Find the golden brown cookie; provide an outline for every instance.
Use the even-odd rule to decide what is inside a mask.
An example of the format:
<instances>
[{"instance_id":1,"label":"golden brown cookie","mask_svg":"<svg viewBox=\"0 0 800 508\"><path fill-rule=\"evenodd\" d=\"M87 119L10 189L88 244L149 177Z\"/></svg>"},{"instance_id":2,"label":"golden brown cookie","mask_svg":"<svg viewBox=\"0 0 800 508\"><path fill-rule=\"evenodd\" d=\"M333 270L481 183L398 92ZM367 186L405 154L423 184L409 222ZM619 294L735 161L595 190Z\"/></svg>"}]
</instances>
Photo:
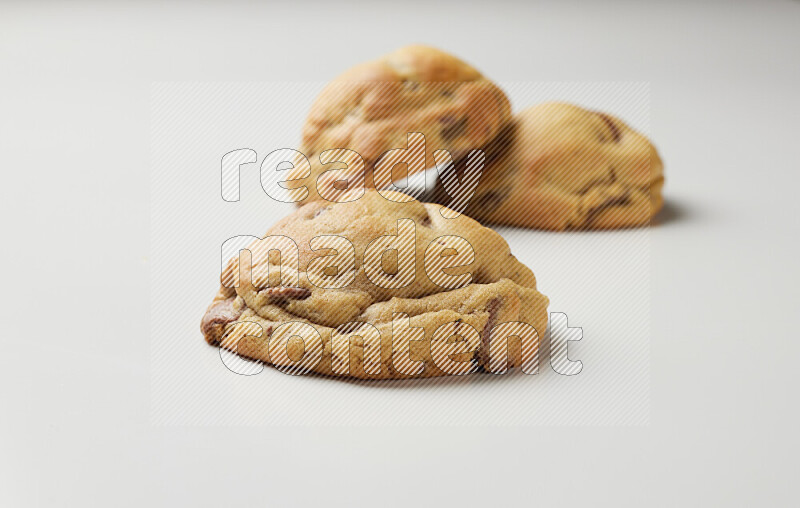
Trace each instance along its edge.
<instances>
[{"instance_id":1,"label":"golden brown cookie","mask_svg":"<svg viewBox=\"0 0 800 508\"><path fill-rule=\"evenodd\" d=\"M408 133L423 133L425 140L424 158L418 157L406 165L411 174L434 165L433 153L439 149L449 150L454 160L459 160L471 150L484 148L510 119L510 104L502 90L482 76L477 70L454 56L433 48L422 46L407 46L378 59L351 68L325 87L312 106L303 130L301 151L307 158L311 168L296 165L287 175L296 181L285 184L290 190L306 185L310 193L300 204L324 197L331 200L360 182L361 174L367 188L375 187L372 172L376 162L390 150L410 147ZM345 154L329 152L324 164L320 159L321 152L339 148L352 150L360 155L361 161ZM333 171L317 185L317 180L325 171L345 169L349 171ZM305 193L293 194L294 199L302 198ZM403 174L395 174L393 180L401 179Z\"/></svg>"},{"instance_id":2,"label":"golden brown cookie","mask_svg":"<svg viewBox=\"0 0 800 508\"><path fill-rule=\"evenodd\" d=\"M564 103L548 102L528 109L516 115L507 132L498 138L489 151L492 155L484 171L482 180L466 213L482 222L555 230L582 229L608 229L646 225L662 205L663 166L658 154L648 139L611 115Z\"/></svg>"},{"instance_id":3,"label":"golden brown cookie","mask_svg":"<svg viewBox=\"0 0 800 508\"><path fill-rule=\"evenodd\" d=\"M493 371L496 365L521 366L537 351L538 339L535 333L527 337L533 342L512 339L503 343L501 334L513 337L514 327L546 332L548 299L537 291L535 275L512 255L506 242L494 231L463 215L455 219L444 219L439 205L388 201L375 191L368 191L361 199L345 203L313 202L302 207L273 226L264 238L253 243L242 256L231 259L221 276L223 284L203 318L201 328L207 342L285 369L295 368L327 375L375 379L437 376L470 372L482 367ZM276 241L288 245L286 238L297 244L297 253L269 251ZM495 348L507 343L507 354L494 355ZM453 342L452 335L461 336L462 343ZM397 238L396 251L389 241ZM303 339L289 339L295 333Z\"/></svg>"}]
</instances>

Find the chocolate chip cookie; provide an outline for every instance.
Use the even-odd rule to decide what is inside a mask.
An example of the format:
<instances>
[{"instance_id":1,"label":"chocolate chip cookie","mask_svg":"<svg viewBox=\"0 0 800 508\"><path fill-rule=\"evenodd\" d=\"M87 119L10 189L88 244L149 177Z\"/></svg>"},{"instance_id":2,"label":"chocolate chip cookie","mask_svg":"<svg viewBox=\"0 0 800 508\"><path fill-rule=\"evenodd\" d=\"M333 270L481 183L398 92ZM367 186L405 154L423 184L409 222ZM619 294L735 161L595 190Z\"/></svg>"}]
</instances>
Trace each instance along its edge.
<instances>
[{"instance_id":1,"label":"chocolate chip cookie","mask_svg":"<svg viewBox=\"0 0 800 508\"><path fill-rule=\"evenodd\" d=\"M554 230L619 228L646 225L662 205L663 166L658 154L648 139L614 116L565 103L549 102L528 109L516 115L506 132L497 138L489 150L491 154L478 189L466 213L482 222Z\"/></svg>"},{"instance_id":2,"label":"chocolate chip cookie","mask_svg":"<svg viewBox=\"0 0 800 508\"><path fill-rule=\"evenodd\" d=\"M343 203L311 202L286 217L227 264L221 275L222 286L202 319L201 328L207 342L288 371L371 379L437 376L524 366L538 351L538 334L546 331L548 299L537 291L534 273L515 258L500 235L464 215L454 219L443 218L440 205L389 201L372 189L359 199Z\"/></svg>"},{"instance_id":3,"label":"chocolate chip cookie","mask_svg":"<svg viewBox=\"0 0 800 508\"><path fill-rule=\"evenodd\" d=\"M481 149L494 138L510 118L510 104L504 92L468 64L445 52L425 46L409 46L348 70L325 87L312 106L303 129L301 151L307 158L310 165L298 164L289 172L289 178L295 180L285 184L293 198L301 204L322 197L332 201L355 186L375 187L372 172L376 162L385 154L389 165L402 162L410 174L434 165L433 153L440 149L449 150L454 160L459 160L473 149ZM390 150L408 148L416 141L409 139L409 133L421 133L424 137L424 157L416 157L413 161L390 161ZM360 159L352 154L332 153L333 149L347 149L358 153ZM306 185L308 191L291 192ZM390 176L395 181L402 178L404 174ZM328 171L329 175L318 182L318 177Z\"/></svg>"}]
</instances>

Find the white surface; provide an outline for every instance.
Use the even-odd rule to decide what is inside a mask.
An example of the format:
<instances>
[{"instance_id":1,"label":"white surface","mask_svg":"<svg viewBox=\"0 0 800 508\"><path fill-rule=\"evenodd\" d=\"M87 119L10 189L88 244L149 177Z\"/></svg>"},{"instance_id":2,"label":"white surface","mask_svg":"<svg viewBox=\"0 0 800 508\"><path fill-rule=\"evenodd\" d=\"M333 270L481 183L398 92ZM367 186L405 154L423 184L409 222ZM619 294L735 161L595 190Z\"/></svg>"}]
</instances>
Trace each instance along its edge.
<instances>
[{"instance_id":1,"label":"white surface","mask_svg":"<svg viewBox=\"0 0 800 508\"><path fill-rule=\"evenodd\" d=\"M574 4L460 3L439 7L427 3L370 7L206 4L169 6L4 3L0 8L0 139L5 167L2 205L7 237L4 352L0 359L2 414L0 418L0 506L283 505L408 504L412 503L682 505L792 505L797 473L797 342L792 331L798 306L797 221L798 48L799 3L777 1L715 4L622 2L593 6ZM150 425L149 274L149 93L152 80L244 81L329 79L345 66L413 41L428 42L463 55L494 79L532 81L650 81L651 132L666 162L670 220L652 230L651 412L649 426L633 428L534 427L530 428L163 428Z\"/></svg>"}]
</instances>

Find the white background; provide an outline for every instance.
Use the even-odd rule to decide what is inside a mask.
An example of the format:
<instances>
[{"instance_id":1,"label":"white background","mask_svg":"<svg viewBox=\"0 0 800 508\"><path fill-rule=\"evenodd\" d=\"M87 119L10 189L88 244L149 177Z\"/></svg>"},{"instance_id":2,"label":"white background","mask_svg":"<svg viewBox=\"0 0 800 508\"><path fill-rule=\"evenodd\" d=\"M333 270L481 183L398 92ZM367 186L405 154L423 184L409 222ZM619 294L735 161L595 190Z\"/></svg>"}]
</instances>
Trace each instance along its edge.
<instances>
[{"instance_id":1,"label":"white background","mask_svg":"<svg viewBox=\"0 0 800 508\"><path fill-rule=\"evenodd\" d=\"M264 5L223 3L181 4L0 3L0 141L3 157L2 207L5 230L4 354L0 356L0 506L141 506L421 504L748 505L792 505L798 468L797 341L792 327L797 310L797 161L800 3L789 1L738 3L492 3L337 5L322 4ZM149 179L150 157L150 86L152 81L314 81L330 79L351 63L368 59L410 42L426 42L460 54L498 81L650 81L650 131L666 163L668 211L650 234L652 306L650 424L642 427L392 428L156 427L150 423Z\"/></svg>"}]
</instances>

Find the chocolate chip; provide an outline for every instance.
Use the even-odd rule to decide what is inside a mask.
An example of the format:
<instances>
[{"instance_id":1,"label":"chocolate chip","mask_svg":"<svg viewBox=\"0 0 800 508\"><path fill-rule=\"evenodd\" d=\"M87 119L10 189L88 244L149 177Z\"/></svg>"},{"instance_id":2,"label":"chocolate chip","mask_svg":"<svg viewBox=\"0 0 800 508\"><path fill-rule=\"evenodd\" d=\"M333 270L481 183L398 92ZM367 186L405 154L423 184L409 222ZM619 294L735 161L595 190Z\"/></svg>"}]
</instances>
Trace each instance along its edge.
<instances>
[{"instance_id":1,"label":"chocolate chip","mask_svg":"<svg viewBox=\"0 0 800 508\"><path fill-rule=\"evenodd\" d=\"M212 345L216 345L222 336L226 325L237 320L240 316L243 309L235 310L234 303L235 298L231 298L214 303L208 310L203 317L201 324L201 330L207 342Z\"/></svg>"},{"instance_id":2,"label":"chocolate chip","mask_svg":"<svg viewBox=\"0 0 800 508\"><path fill-rule=\"evenodd\" d=\"M614 167L610 167L609 172L607 177L595 179L588 183L588 184L578 191L578 195L584 195L586 194L595 187L602 186L606 186L615 183L617 180L615 172Z\"/></svg>"},{"instance_id":3,"label":"chocolate chip","mask_svg":"<svg viewBox=\"0 0 800 508\"><path fill-rule=\"evenodd\" d=\"M467 120L464 118L459 119L451 115L447 115L439 118L439 121L442 126L440 133L442 137L445 141L452 141L466 132L467 128Z\"/></svg>"},{"instance_id":4,"label":"chocolate chip","mask_svg":"<svg viewBox=\"0 0 800 508\"><path fill-rule=\"evenodd\" d=\"M628 191L624 194L616 197L610 198L598 205L589 209L584 220L584 226L589 227L599 216L599 215L610 208L617 206L626 206L630 204L630 196Z\"/></svg>"},{"instance_id":5,"label":"chocolate chip","mask_svg":"<svg viewBox=\"0 0 800 508\"><path fill-rule=\"evenodd\" d=\"M260 292L267 295L272 303L286 303L291 300L305 300L311 296L311 291L305 288L295 287L272 287L263 290Z\"/></svg>"},{"instance_id":6,"label":"chocolate chip","mask_svg":"<svg viewBox=\"0 0 800 508\"><path fill-rule=\"evenodd\" d=\"M611 130L612 138L615 143L619 143L621 139L621 132L619 128L610 117L603 113L596 113L599 117L609 128Z\"/></svg>"}]
</instances>

